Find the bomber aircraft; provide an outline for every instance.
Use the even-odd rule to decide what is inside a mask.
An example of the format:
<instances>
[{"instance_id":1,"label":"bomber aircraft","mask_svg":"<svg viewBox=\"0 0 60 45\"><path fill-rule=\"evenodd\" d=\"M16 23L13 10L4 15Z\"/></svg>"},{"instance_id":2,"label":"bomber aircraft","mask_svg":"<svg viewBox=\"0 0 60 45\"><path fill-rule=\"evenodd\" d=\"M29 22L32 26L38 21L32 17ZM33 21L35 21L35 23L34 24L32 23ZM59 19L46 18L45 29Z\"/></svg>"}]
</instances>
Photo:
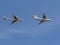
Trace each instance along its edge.
<instances>
[{"instance_id":1,"label":"bomber aircraft","mask_svg":"<svg viewBox=\"0 0 60 45\"><path fill-rule=\"evenodd\" d=\"M39 24L44 23L42 22L52 21L52 19L47 18L45 14L44 12L42 18L40 18L36 15L38 14L34 14L33 19L34 17L34 19L39 21Z\"/></svg>"},{"instance_id":2,"label":"bomber aircraft","mask_svg":"<svg viewBox=\"0 0 60 45\"><path fill-rule=\"evenodd\" d=\"M3 16L3 20L12 20L12 22L10 24L16 23L20 21L22 21L22 19L16 16L14 15L16 14L13 14L13 18L9 18L5 16Z\"/></svg>"}]
</instances>

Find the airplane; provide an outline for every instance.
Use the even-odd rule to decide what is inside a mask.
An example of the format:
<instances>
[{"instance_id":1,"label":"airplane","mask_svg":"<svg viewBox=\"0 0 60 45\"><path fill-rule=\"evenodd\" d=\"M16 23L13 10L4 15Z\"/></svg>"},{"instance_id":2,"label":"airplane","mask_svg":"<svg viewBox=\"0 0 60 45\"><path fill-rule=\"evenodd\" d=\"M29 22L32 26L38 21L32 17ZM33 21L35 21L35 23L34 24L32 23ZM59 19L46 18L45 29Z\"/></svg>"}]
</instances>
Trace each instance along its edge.
<instances>
[{"instance_id":1,"label":"airplane","mask_svg":"<svg viewBox=\"0 0 60 45\"><path fill-rule=\"evenodd\" d=\"M44 12L42 18L39 18L36 13L33 17L34 19L39 21L39 24L44 23L42 22L52 21L52 19L47 18L45 14Z\"/></svg>"},{"instance_id":2,"label":"airplane","mask_svg":"<svg viewBox=\"0 0 60 45\"><path fill-rule=\"evenodd\" d=\"M16 14L13 14L13 18L8 18L5 16L3 16L3 20L12 20L12 22L10 24L16 23L20 21L22 21L22 19L16 16L14 15Z\"/></svg>"}]
</instances>

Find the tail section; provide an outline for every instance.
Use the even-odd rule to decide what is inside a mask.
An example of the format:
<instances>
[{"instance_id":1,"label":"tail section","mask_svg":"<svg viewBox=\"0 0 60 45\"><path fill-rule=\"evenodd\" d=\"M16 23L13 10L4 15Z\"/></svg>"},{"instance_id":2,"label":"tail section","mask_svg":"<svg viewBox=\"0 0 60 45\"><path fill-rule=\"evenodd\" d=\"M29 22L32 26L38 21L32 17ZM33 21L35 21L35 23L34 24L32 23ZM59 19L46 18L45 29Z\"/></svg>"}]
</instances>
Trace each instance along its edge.
<instances>
[{"instance_id":1,"label":"tail section","mask_svg":"<svg viewBox=\"0 0 60 45\"><path fill-rule=\"evenodd\" d=\"M3 20L7 20L8 18L5 16L3 16Z\"/></svg>"},{"instance_id":2,"label":"tail section","mask_svg":"<svg viewBox=\"0 0 60 45\"><path fill-rule=\"evenodd\" d=\"M38 17L36 13L33 17L35 20L40 20L42 19Z\"/></svg>"},{"instance_id":3,"label":"tail section","mask_svg":"<svg viewBox=\"0 0 60 45\"><path fill-rule=\"evenodd\" d=\"M34 19L38 19L39 18L36 13L33 17Z\"/></svg>"}]
</instances>

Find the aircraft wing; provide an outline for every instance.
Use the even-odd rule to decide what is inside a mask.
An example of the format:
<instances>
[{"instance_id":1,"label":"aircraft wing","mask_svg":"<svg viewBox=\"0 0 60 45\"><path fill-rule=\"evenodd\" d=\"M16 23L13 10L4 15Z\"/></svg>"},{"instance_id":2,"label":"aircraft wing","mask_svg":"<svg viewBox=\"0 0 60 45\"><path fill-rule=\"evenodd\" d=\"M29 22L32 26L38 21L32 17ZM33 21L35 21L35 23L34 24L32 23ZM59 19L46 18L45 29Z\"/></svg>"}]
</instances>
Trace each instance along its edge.
<instances>
[{"instance_id":1,"label":"aircraft wing","mask_svg":"<svg viewBox=\"0 0 60 45\"><path fill-rule=\"evenodd\" d=\"M14 20L10 23L12 24L17 22L17 20Z\"/></svg>"},{"instance_id":2,"label":"aircraft wing","mask_svg":"<svg viewBox=\"0 0 60 45\"><path fill-rule=\"evenodd\" d=\"M17 18L14 14L13 17L14 19L18 19Z\"/></svg>"},{"instance_id":3,"label":"aircraft wing","mask_svg":"<svg viewBox=\"0 0 60 45\"><path fill-rule=\"evenodd\" d=\"M13 18L16 19L18 19L17 15L16 17L15 14L13 14Z\"/></svg>"},{"instance_id":4,"label":"aircraft wing","mask_svg":"<svg viewBox=\"0 0 60 45\"><path fill-rule=\"evenodd\" d=\"M42 19L39 23L39 24L43 23L43 21Z\"/></svg>"},{"instance_id":5,"label":"aircraft wing","mask_svg":"<svg viewBox=\"0 0 60 45\"><path fill-rule=\"evenodd\" d=\"M43 19L46 19L47 18L44 12L43 14Z\"/></svg>"}]
</instances>

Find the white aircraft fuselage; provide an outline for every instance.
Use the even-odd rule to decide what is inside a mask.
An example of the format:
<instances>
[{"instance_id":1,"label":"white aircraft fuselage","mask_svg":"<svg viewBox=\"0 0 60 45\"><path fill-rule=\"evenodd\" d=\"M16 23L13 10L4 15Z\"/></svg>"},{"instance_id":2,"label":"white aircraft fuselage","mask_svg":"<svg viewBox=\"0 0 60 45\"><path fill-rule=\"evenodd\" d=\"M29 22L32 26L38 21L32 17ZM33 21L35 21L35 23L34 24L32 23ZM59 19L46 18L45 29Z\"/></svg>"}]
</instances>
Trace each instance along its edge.
<instances>
[{"instance_id":1,"label":"white aircraft fuselage","mask_svg":"<svg viewBox=\"0 0 60 45\"><path fill-rule=\"evenodd\" d=\"M47 18L44 13L42 18L40 18L36 15L33 16L35 20L38 20L39 22L39 24L43 22L52 21L52 19Z\"/></svg>"},{"instance_id":2,"label":"white aircraft fuselage","mask_svg":"<svg viewBox=\"0 0 60 45\"><path fill-rule=\"evenodd\" d=\"M22 21L22 19L17 17L18 16L13 15L13 18L7 18L5 15L3 19L6 20L12 20L11 24L21 21Z\"/></svg>"}]
</instances>

